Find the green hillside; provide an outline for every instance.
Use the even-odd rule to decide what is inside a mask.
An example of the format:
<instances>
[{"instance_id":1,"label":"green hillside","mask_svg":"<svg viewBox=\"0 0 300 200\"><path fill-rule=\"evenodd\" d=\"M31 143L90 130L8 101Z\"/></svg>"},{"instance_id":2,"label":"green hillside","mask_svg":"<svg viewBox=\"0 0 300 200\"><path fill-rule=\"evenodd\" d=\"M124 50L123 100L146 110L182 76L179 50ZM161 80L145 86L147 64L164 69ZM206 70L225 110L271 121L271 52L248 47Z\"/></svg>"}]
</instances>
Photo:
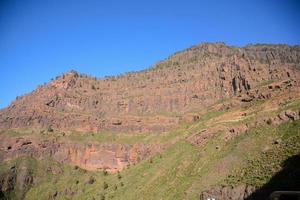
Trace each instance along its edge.
<instances>
[{"instance_id":1,"label":"green hillside","mask_svg":"<svg viewBox=\"0 0 300 200\"><path fill-rule=\"evenodd\" d=\"M73 166L64 165L50 159L38 160L27 157L22 157L12 161L1 163L0 168L0 177L4 180L8 178L13 166L19 172L27 168L27 173L22 177L15 178L15 189L8 193L3 194L7 199L18 199L23 197L27 199L144 199L199 199L201 192L215 186L235 186L243 183L258 187L268 183L273 176L283 168L282 163L292 156L300 154L300 121L289 121L277 126L267 124L262 126L252 128L246 132L226 142L222 138L222 131L217 132L207 143L200 147L195 146L187 140L188 136L205 129L221 124L228 127L242 122L230 121L221 121L226 115L236 113L237 109L219 112L212 109L196 123L188 125L184 125L180 128L156 137L151 135L134 136L124 139L125 136L114 136L114 142L144 142L149 143L158 142L170 144L166 149L118 173L110 174L103 172L89 172ZM298 103L293 102L284 106L277 111L268 113L270 117L284 108L299 109ZM34 177L34 181L28 185L23 185L27 175ZM82 136L76 137L70 134L70 138L80 141ZM107 136L100 136L106 140L110 140L111 135L107 132ZM54 175L50 168L54 168L58 173ZM250 116L242 120L249 121L253 120ZM296 182L283 182L292 185ZM264 103L256 105L258 109ZM261 112L255 111L257 117Z\"/></svg>"}]
</instances>

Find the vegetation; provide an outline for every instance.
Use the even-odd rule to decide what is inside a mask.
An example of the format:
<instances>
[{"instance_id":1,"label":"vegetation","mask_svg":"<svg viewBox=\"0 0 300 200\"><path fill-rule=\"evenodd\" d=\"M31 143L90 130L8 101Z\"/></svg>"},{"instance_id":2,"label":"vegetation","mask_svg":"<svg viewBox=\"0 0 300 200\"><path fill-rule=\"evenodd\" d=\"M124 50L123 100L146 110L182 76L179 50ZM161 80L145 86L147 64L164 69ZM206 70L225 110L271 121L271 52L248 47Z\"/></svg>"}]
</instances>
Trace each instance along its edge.
<instances>
[{"instance_id":1,"label":"vegetation","mask_svg":"<svg viewBox=\"0 0 300 200\"><path fill-rule=\"evenodd\" d=\"M219 136L215 137L201 149L198 148L186 141L179 141L164 151L138 164L120 172L116 175L96 172L87 172L83 170L79 170L67 165L60 164L50 159L46 159L38 161L32 158L23 157L16 160L0 164L0 174L7 172L13 166L17 166L25 162L28 167L33 169L35 180L34 186L27 193L25 199L36 199L37 195L40 199L46 199L50 196L58 193L58 199L64 199L66 188L70 188L74 193L73 199L85 199L94 197L96 199L137 199L142 196L146 199L196 199L200 192L214 185L220 184L227 185L236 185L240 183L245 183L260 186L267 182L271 178L273 174L281 169L281 163L289 157L298 153L300 149L300 121L284 123L278 127L273 127L267 126L254 129L248 132L227 143L222 144ZM61 168L62 170L61 174L52 174L51 170L47 170L50 166ZM85 185L85 180L92 176L96 181L92 184ZM219 145L219 149L216 149L216 145ZM225 169L233 169L232 172Z\"/></svg>"},{"instance_id":2,"label":"vegetation","mask_svg":"<svg viewBox=\"0 0 300 200\"><path fill-rule=\"evenodd\" d=\"M94 172L87 171L48 159L37 160L33 158L23 157L11 161L0 163L0 177L7 177L13 166L17 169L27 167L35 180L30 187L13 190L5 194L7 198L16 198L24 195L25 199L59 199L138 199L175 199L198 199L201 192L214 186L225 185L235 186L243 183L256 186L263 186L274 179L274 175L284 170L286 161L300 153L300 121L287 122L278 126L267 124L253 128L229 141L224 141L223 132L218 130L201 148L194 145L187 139L191 136L211 127L221 126L225 129L233 125L250 122L263 115L274 116L283 110L299 110L300 106L299 100L285 102L276 110L267 111L263 109L265 101L252 105L251 110L247 108L236 108L225 110L216 109L215 105L207 109L207 114L202 116L198 122L193 124L183 124L178 128L165 133L133 134L125 134L105 133L97 134L87 133L83 134L74 132L63 135L56 131L49 133L49 131L31 130L17 131L11 130L0 133L9 136L17 136L32 135L38 137L62 137L80 142L92 141L100 143L112 143L131 144L138 143L157 144L171 144L164 150L128 168L114 174L106 171ZM232 120L236 115L247 111L248 115L236 121ZM285 179L285 185L296 184ZM59 173L53 173L53 168L58 168ZM93 176L93 183L86 183ZM226 103L226 98L218 103ZM288 177L287 173L280 176ZM278 184L273 181L272 184Z\"/></svg>"},{"instance_id":3,"label":"vegetation","mask_svg":"<svg viewBox=\"0 0 300 200\"><path fill-rule=\"evenodd\" d=\"M277 138L273 141L272 148L266 150L261 154L257 157L251 158L248 159L244 167L240 168L235 171L225 179L225 183L231 185L236 185L240 183L245 183L251 185L258 186L262 186L268 182L277 172L284 168L285 162L287 160L291 157L300 154L300 122L290 122L292 123L287 123L280 126L275 130ZM285 176L287 177L280 180L282 181L286 181L285 186L287 186L292 180L291 176Z\"/></svg>"}]
</instances>

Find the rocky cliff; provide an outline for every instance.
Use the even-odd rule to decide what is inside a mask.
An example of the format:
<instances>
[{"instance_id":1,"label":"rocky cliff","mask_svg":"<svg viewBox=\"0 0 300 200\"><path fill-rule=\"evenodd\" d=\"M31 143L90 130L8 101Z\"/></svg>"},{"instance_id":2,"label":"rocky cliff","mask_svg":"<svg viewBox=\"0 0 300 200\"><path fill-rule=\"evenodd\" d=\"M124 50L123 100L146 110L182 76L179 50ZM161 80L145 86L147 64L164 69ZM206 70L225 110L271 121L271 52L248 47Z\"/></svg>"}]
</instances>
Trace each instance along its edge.
<instances>
[{"instance_id":1,"label":"rocky cliff","mask_svg":"<svg viewBox=\"0 0 300 200\"><path fill-rule=\"evenodd\" d=\"M161 150L164 145L154 145L136 144L132 145L122 144L99 144L91 142L85 143L73 142L66 140L60 140L57 138L43 139L31 137L14 137L0 136L0 161L7 161L15 159L22 156L28 156L40 159L47 159L51 158L61 163L64 163L79 167L83 169L95 171L98 170L104 170L110 172L115 172L119 171L144 159L150 155Z\"/></svg>"},{"instance_id":2,"label":"rocky cliff","mask_svg":"<svg viewBox=\"0 0 300 200\"><path fill-rule=\"evenodd\" d=\"M177 126L181 120L186 119L186 114L192 111L198 111L219 100L243 93L264 83L284 79L290 79L299 80L300 74L298 70L300 59L300 47L283 45L250 45L242 48L226 46L222 43L204 43L174 54L165 60L144 71L122 75L117 77L109 77L99 80L73 71L66 73L52 81L38 88L29 94L19 97L6 108L0 111L0 129L21 128L33 128L67 130L74 130L84 132L100 132L106 130L117 132L161 132Z\"/></svg>"},{"instance_id":3,"label":"rocky cliff","mask_svg":"<svg viewBox=\"0 0 300 200\"><path fill-rule=\"evenodd\" d=\"M222 43L205 43L179 52L143 71L125 74L120 76L98 79L72 71L64 74L26 95L19 97L6 108L0 111L0 198L24 199L58 199L62 198L79 199L177 199L261 199L261 195L267 197L273 190L298 190L299 186L300 118L300 47L283 45L250 45L242 48L226 46Z\"/></svg>"}]
</instances>

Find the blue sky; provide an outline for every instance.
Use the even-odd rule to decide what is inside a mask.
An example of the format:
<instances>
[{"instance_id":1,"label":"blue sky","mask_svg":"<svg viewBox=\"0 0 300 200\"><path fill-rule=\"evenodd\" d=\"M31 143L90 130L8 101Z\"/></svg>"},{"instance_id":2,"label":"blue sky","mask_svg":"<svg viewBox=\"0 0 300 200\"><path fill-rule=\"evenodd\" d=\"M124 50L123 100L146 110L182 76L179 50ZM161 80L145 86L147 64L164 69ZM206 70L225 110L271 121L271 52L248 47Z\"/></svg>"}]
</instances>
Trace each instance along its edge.
<instances>
[{"instance_id":1,"label":"blue sky","mask_svg":"<svg viewBox=\"0 0 300 200\"><path fill-rule=\"evenodd\" d=\"M135 1L75 0L71 1L63 0L38 0L34 1L26 0L0 0L0 108L7 106L16 96L25 94L54 77L72 69L87 74L99 77L107 75L115 75L126 72L140 70L145 68L177 51L202 42L211 42L222 41L230 45L242 46L251 43L285 43L293 45L300 45L300 1L282 0L223 0L209 0L205 1L197 0L161 0Z\"/></svg>"}]
</instances>

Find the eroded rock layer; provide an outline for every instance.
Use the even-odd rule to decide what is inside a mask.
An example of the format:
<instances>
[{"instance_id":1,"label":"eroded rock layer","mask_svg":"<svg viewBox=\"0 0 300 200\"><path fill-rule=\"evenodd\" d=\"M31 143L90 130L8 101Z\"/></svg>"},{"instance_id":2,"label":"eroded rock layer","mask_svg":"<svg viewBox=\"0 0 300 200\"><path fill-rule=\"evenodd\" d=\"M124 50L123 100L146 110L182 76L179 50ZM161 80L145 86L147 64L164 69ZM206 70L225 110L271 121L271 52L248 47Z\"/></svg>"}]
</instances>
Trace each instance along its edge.
<instances>
[{"instance_id":1,"label":"eroded rock layer","mask_svg":"<svg viewBox=\"0 0 300 200\"><path fill-rule=\"evenodd\" d=\"M41 139L28 136L24 137L20 137L0 136L0 158L1 162L15 159L21 156L28 156L40 159L52 158L61 163L65 163L85 169L94 171L97 170L105 170L109 172L114 172L119 171L128 166L136 163L152 154L161 150L163 146L154 144L150 145L140 144L129 145L125 144L109 144L83 143L73 142L65 140L60 140L56 138L48 139Z\"/></svg>"},{"instance_id":2,"label":"eroded rock layer","mask_svg":"<svg viewBox=\"0 0 300 200\"><path fill-rule=\"evenodd\" d=\"M0 111L0 129L19 128L37 128L99 132L106 130L118 132L161 132L177 126L181 119L185 119L184 114L190 111L199 110L221 99L240 94L267 82L290 79L299 80L300 47L296 46L278 45L253 45L242 48L230 47L222 43L204 43L173 55L149 69L141 72L131 73L116 77L109 77L101 80L73 72L69 72L38 88L29 94L18 98L8 107ZM245 97L245 101L252 100Z\"/></svg>"}]
</instances>

